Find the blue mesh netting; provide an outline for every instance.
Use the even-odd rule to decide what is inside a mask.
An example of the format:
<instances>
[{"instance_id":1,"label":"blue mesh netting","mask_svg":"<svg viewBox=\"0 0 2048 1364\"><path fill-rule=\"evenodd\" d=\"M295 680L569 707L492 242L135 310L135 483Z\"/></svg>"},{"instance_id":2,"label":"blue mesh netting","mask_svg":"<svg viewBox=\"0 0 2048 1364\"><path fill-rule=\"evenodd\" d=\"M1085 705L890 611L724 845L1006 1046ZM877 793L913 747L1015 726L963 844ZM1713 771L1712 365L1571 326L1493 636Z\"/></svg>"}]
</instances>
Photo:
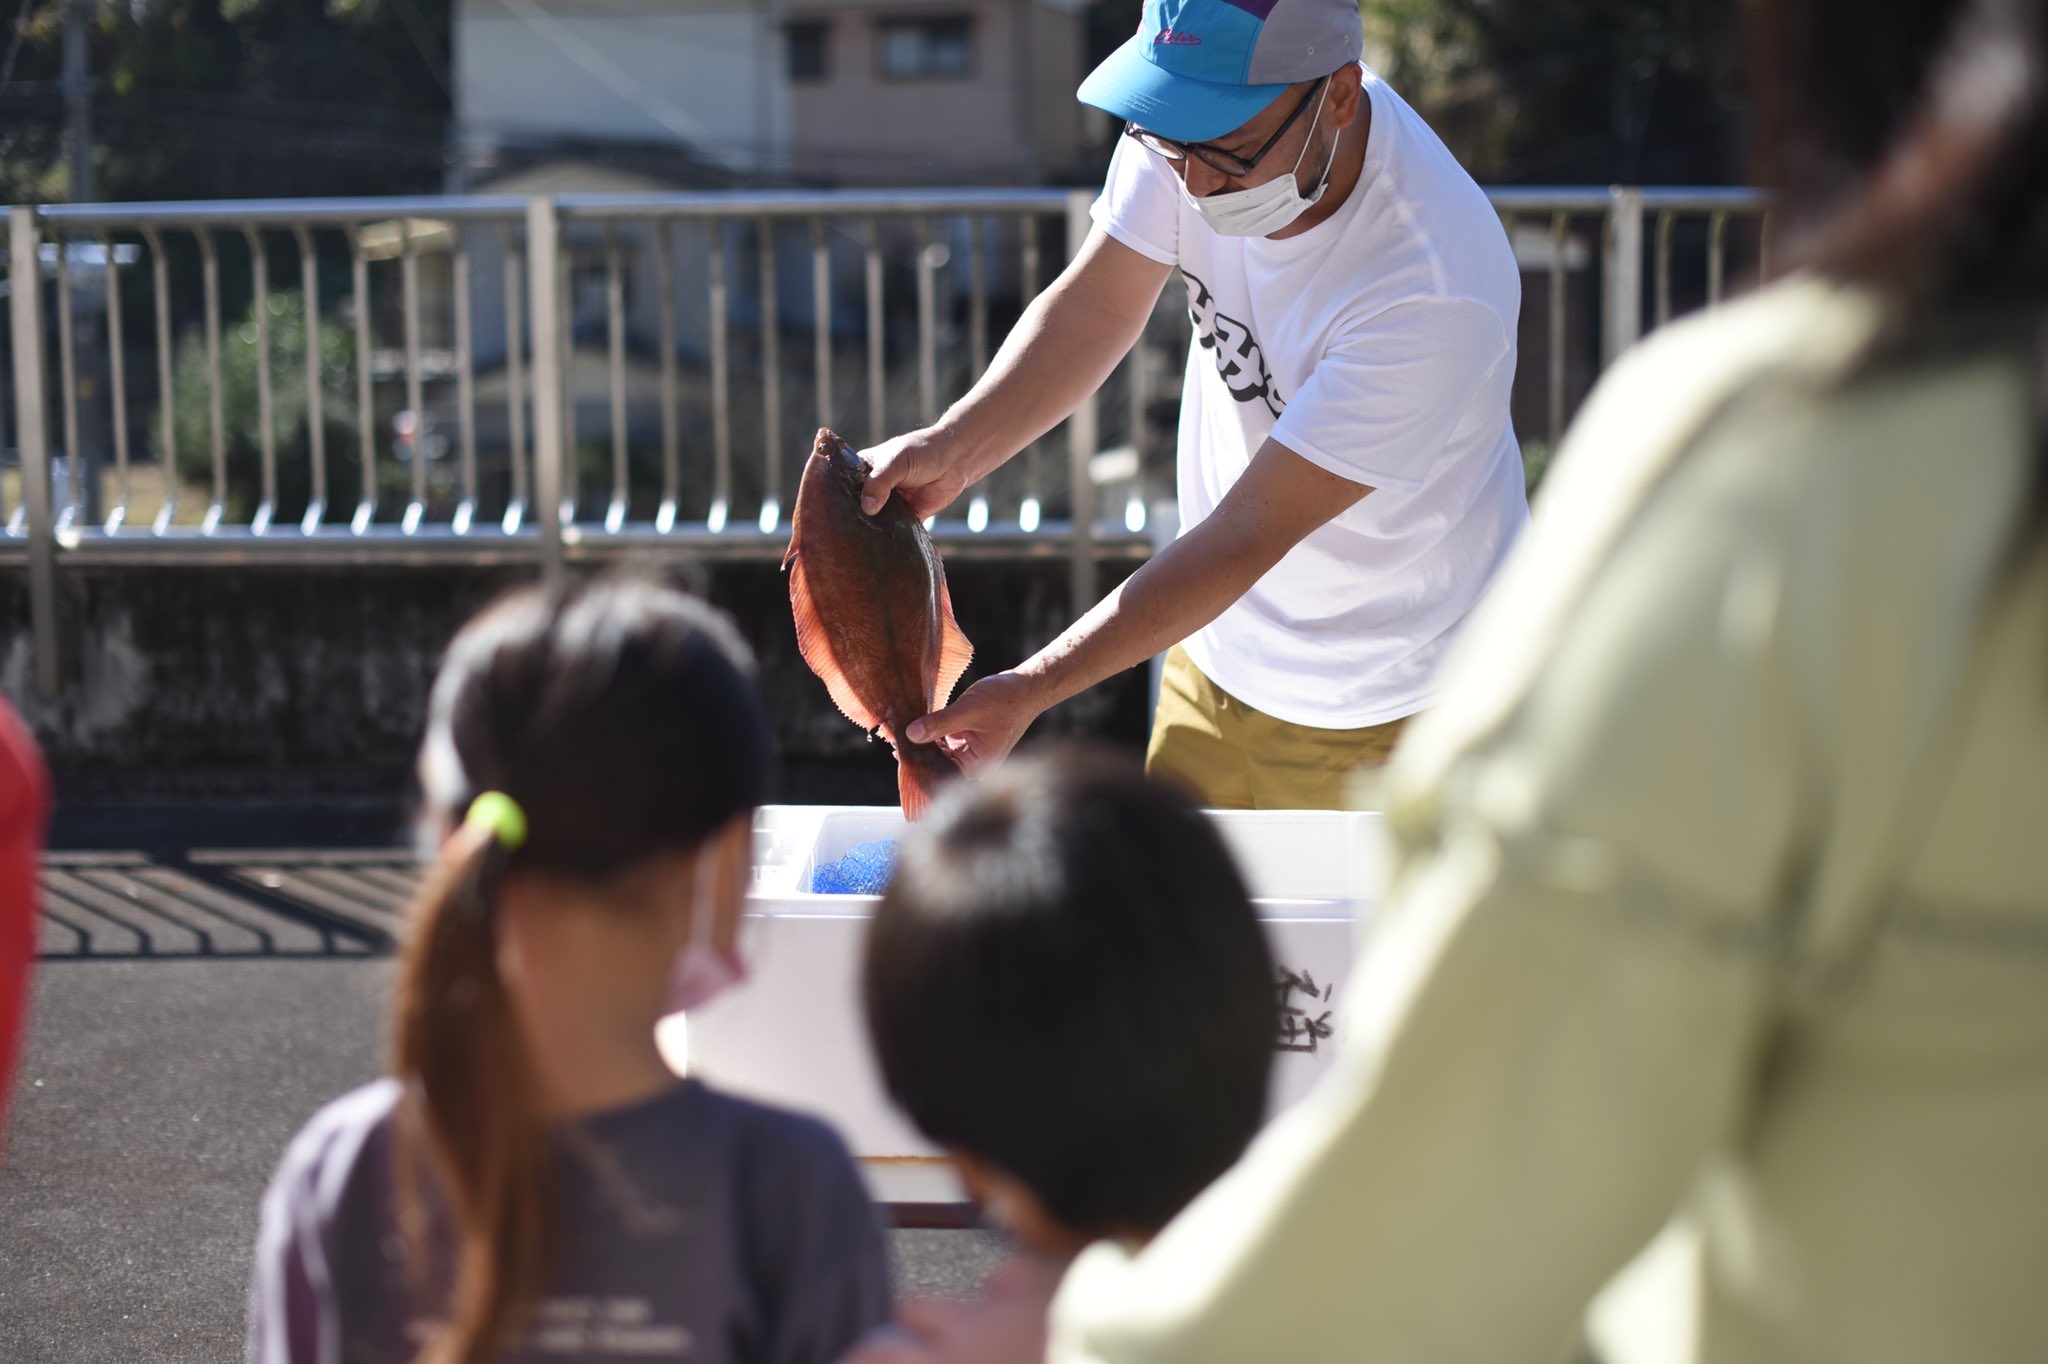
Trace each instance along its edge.
<instances>
[{"instance_id":1,"label":"blue mesh netting","mask_svg":"<svg viewBox=\"0 0 2048 1364\"><path fill-rule=\"evenodd\" d=\"M815 866L810 886L811 892L825 894L880 894L886 886L894 870L897 844L895 840L883 839L860 843L836 860Z\"/></svg>"}]
</instances>

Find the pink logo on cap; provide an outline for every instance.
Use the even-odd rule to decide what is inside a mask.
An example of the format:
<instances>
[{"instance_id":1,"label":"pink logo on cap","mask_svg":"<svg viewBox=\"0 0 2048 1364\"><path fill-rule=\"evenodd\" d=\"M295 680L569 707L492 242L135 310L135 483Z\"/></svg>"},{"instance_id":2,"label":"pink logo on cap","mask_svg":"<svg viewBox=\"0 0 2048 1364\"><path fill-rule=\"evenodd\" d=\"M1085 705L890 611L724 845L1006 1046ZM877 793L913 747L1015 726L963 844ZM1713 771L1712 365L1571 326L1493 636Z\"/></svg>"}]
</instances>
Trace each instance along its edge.
<instances>
[{"instance_id":1,"label":"pink logo on cap","mask_svg":"<svg viewBox=\"0 0 2048 1364\"><path fill-rule=\"evenodd\" d=\"M1186 46L1201 45L1202 39L1197 35L1185 30L1179 30L1169 27L1162 30L1155 39L1155 45L1172 46Z\"/></svg>"}]
</instances>

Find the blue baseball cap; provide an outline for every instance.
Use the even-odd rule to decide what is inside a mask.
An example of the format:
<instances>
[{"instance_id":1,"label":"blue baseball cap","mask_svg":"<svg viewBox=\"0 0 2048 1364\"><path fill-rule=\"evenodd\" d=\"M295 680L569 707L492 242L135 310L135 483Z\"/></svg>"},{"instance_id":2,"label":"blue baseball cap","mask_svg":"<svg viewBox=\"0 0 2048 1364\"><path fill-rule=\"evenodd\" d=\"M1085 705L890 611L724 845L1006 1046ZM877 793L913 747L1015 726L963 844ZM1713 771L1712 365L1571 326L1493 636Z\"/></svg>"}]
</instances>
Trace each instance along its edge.
<instances>
[{"instance_id":1,"label":"blue baseball cap","mask_svg":"<svg viewBox=\"0 0 2048 1364\"><path fill-rule=\"evenodd\" d=\"M1328 75L1362 56L1363 31L1357 0L1146 0L1138 32L1082 81L1077 98L1162 137L1185 142L1209 141L1243 126L1294 83Z\"/></svg>"}]
</instances>

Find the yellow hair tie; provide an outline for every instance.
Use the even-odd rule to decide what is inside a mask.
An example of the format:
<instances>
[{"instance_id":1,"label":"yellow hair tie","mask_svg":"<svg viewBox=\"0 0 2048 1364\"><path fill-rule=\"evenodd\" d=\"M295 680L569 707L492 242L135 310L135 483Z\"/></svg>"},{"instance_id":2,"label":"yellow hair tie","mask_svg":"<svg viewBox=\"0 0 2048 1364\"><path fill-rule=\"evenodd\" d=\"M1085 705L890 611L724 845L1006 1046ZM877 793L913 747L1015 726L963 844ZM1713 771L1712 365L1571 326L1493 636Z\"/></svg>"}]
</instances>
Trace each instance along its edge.
<instances>
[{"instance_id":1,"label":"yellow hair tie","mask_svg":"<svg viewBox=\"0 0 2048 1364\"><path fill-rule=\"evenodd\" d=\"M508 851L517 851L526 841L528 824L523 810L508 794L496 791L487 791L476 797L469 808L464 821L464 828L486 830Z\"/></svg>"}]
</instances>

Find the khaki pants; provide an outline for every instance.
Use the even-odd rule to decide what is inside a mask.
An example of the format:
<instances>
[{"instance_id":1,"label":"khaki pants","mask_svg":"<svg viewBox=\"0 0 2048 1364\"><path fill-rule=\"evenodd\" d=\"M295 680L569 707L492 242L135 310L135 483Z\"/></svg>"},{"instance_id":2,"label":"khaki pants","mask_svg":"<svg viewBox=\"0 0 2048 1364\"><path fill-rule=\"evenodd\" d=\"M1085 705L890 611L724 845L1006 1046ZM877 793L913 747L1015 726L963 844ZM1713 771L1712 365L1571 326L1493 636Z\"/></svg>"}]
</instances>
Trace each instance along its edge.
<instances>
[{"instance_id":1,"label":"khaki pants","mask_svg":"<svg viewBox=\"0 0 2048 1364\"><path fill-rule=\"evenodd\" d=\"M1167 653L1146 761L1146 772L1178 781L1193 791L1204 807L1235 809L1347 809L1347 785L1358 768L1384 765L1407 719L1356 729L1322 729L1292 724L1259 712L1225 693L1196 668L1178 644Z\"/></svg>"}]
</instances>

